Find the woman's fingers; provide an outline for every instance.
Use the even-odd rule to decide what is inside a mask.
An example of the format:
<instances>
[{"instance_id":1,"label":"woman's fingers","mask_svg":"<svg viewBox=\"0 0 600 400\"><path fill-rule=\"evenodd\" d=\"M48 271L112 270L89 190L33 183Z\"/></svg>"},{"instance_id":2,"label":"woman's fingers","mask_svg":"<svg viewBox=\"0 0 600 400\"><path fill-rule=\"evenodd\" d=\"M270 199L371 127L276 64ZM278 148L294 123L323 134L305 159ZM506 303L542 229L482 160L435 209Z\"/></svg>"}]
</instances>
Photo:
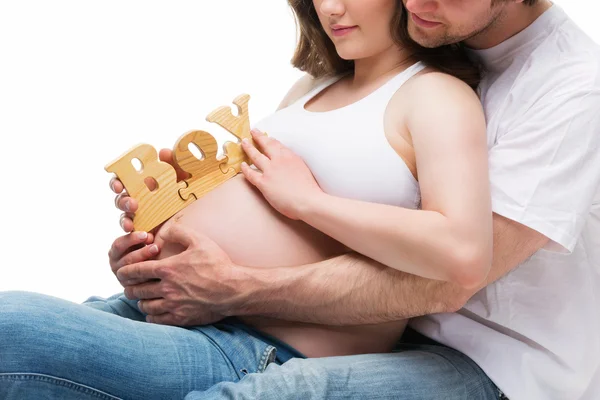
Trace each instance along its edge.
<instances>
[{"instance_id":1,"label":"woman's fingers","mask_svg":"<svg viewBox=\"0 0 600 400\"><path fill-rule=\"evenodd\" d=\"M114 241L109 252L109 261L114 274L122 267L129 264L136 263L150 259L158 254L159 248L157 244L152 243L154 236L145 232L134 232L127 235L121 236Z\"/></svg>"},{"instance_id":2,"label":"woman's fingers","mask_svg":"<svg viewBox=\"0 0 600 400\"><path fill-rule=\"evenodd\" d=\"M148 243L152 243L153 237L146 232L141 231L137 231L118 237L112 244L108 254L111 262L115 262L122 258L126 254L132 251L135 246L143 245Z\"/></svg>"},{"instance_id":3,"label":"woman's fingers","mask_svg":"<svg viewBox=\"0 0 600 400\"><path fill-rule=\"evenodd\" d=\"M244 161L241 165L241 170L248 182L257 187L260 187L261 180L262 176L261 172L255 170L251 167L245 162Z\"/></svg>"},{"instance_id":4,"label":"woman's fingers","mask_svg":"<svg viewBox=\"0 0 600 400\"><path fill-rule=\"evenodd\" d=\"M129 213L123 213L120 218L120 222L119 220L120 225L124 232L128 233L133 232L134 228L133 219L133 214Z\"/></svg>"},{"instance_id":5,"label":"woman's fingers","mask_svg":"<svg viewBox=\"0 0 600 400\"><path fill-rule=\"evenodd\" d=\"M282 149L282 146L280 142L273 138L260 131L253 129L251 133L254 143L258 150L271 160L280 154Z\"/></svg>"},{"instance_id":6,"label":"woman's fingers","mask_svg":"<svg viewBox=\"0 0 600 400\"><path fill-rule=\"evenodd\" d=\"M151 244L149 245L143 245L143 246L126 254L111 265L111 268L116 275L117 271L121 268L125 266L138 263L152 259L159 253L159 247L155 244ZM128 285L136 284L140 282L127 282Z\"/></svg>"},{"instance_id":7,"label":"woman's fingers","mask_svg":"<svg viewBox=\"0 0 600 400\"><path fill-rule=\"evenodd\" d=\"M127 213L132 213L132 214L136 212L138 208L138 201L132 198L126 193L120 193L115 200L115 204L118 209Z\"/></svg>"},{"instance_id":8,"label":"woman's fingers","mask_svg":"<svg viewBox=\"0 0 600 400\"><path fill-rule=\"evenodd\" d=\"M182 169L175 163L173 155L173 151L169 149L161 149L159 152L159 158L160 160L169 164L174 167L177 177L177 181L179 181L190 178L190 174L186 172Z\"/></svg>"},{"instance_id":9,"label":"woman's fingers","mask_svg":"<svg viewBox=\"0 0 600 400\"><path fill-rule=\"evenodd\" d=\"M119 194L124 190L124 187L121 181L115 176L110 180L109 184L111 189L114 193Z\"/></svg>"},{"instance_id":10,"label":"woman's fingers","mask_svg":"<svg viewBox=\"0 0 600 400\"><path fill-rule=\"evenodd\" d=\"M120 217L119 223L122 229L126 232L132 232L134 229L133 221L134 215L138 208L138 202L134 199L130 197L126 191L121 191L115 198L115 207L124 212ZM118 189L122 189L123 187L122 183L116 178L111 179L111 187L116 193Z\"/></svg>"},{"instance_id":11,"label":"woman's fingers","mask_svg":"<svg viewBox=\"0 0 600 400\"><path fill-rule=\"evenodd\" d=\"M247 139L242 139L242 147L245 152L250 160L256 167L262 171L266 171L268 167L270 161L268 157L262 153Z\"/></svg>"}]
</instances>

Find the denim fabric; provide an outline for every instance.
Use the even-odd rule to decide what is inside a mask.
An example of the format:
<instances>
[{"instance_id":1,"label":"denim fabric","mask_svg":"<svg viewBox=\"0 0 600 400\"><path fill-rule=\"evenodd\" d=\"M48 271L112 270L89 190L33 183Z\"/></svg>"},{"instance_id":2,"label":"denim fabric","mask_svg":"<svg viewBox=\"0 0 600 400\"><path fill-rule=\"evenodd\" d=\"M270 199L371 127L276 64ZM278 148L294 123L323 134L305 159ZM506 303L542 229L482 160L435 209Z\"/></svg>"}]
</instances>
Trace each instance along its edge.
<instances>
[{"instance_id":1,"label":"denim fabric","mask_svg":"<svg viewBox=\"0 0 600 400\"><path fill-rule=\"evenodd\" d=\"M248 326L243 323L236 318L227 318L225 321L245 331L262 341L271 345L276 348L276 352L275 363L282 364L293 358L306 358L306 356L291 346L275 337L259 331Z\"/></svg>"},{"instance_id":2,"label":"denim fabric","mask_svg":"<svg viewBox=\"0 0 600 400\"><path fill-rule=\"evenodd\" d=\"M251 335L234 324L223 323L189 328L182 328L146 323L135 302L127 300L122 294L106 299L92 297L83 305L44 295L25 292L0 292L0 399L20 399L181 399L192 390L205 390L218 382L238 380L246 374L262 372L275 356L275 348Z\"/></svg>"},{"instance_id":3,"label":"denim fabric","mask_svg":"<svg viewBox=\"0 0 600 400\"><path fill-rule=\"evenodd\" d=\"M497 400L501 398L501 393L492 382L474 362L460 352L439 344L408 329L407 334L398 345L394 353L306 359L293 359L282 365L270 364L263 374L249 374L236 383L224 382L216 385L206 391L196 391L186 395L185 400L217 400L221 399L236 400L332 399L357 400L369 399L444 400Z\"/></svg>"},{"instance_id":4,"label":"denim fabric","mask_svg":"<svg viewBox=\"0 0 600 400\"><path fill-rule=\"evenodd\" d=\"M107 299L92 297L83 305L44 295L24 292L0 292L0 399L187 399L409 399L486 400L499 398L498 390L475 363L461 353L424 338L399 345L397 353L309 359L293 358L287 362L287 357L300 355L292 348L280 343L282 366L273 361L278 343L231 318L209 326L182 328L145 323L136 303L119 294Z\"/></svg>"}]
</instances>

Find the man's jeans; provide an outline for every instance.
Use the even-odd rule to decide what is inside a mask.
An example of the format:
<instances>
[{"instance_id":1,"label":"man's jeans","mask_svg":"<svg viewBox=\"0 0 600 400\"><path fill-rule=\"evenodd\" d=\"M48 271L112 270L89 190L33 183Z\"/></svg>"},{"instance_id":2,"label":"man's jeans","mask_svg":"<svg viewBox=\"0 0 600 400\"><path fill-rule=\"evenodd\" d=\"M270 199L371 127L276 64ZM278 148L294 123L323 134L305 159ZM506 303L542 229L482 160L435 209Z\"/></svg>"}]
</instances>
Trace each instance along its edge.
<instances>
[{"instance_id":1,"label":"man's jeans","mask_svg":"<svg viewBox=\"0 0 600 400\"><path fill-rule=\"evenodd\" d=\"M204 399L414 399L499 399L498 391L481 370L467 357L449 348L434 344L400 345L399 353L313 359L275 359L276 350L273 345L251 334L238 323L225 321L213 325L183 328L146 323L135 303L118 294L108 299L91 298L81 305L45 295L23 292L0 292L0 399Z\"/></svg>"}]
</instances>

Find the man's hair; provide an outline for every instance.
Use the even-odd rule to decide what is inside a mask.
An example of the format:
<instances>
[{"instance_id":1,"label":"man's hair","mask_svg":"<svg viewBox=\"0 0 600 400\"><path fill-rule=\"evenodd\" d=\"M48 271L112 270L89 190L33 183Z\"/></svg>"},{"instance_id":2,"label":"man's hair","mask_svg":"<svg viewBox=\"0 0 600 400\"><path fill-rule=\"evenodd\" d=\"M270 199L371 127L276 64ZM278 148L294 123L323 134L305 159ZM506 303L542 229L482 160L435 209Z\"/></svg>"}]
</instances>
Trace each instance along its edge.
<instances>
[{"instance_id":1,"label":"man's hair","mask_svg":"<svg viewBox=\"0 0 600 400\"><path fill-rule=\"evenodd\" d=\"M316 78L343 73L354 69L354 61L342 59L338 54L334 45L325 32L320 22L312 0L288 0L296 19L296 23L300 34L295 53L292 59L292 65ZM392 19L390 28L393 40L396 44L409 50L414 58L423 62L432 67L461 79L473 88L477 87L480 81L480 72L477 66L468 58L462 44L445 45L437 48L425 48L419 45L411 39L408 30L407 14L401 0L397 0L396 12Z\"/></svg>"}]
</instances>

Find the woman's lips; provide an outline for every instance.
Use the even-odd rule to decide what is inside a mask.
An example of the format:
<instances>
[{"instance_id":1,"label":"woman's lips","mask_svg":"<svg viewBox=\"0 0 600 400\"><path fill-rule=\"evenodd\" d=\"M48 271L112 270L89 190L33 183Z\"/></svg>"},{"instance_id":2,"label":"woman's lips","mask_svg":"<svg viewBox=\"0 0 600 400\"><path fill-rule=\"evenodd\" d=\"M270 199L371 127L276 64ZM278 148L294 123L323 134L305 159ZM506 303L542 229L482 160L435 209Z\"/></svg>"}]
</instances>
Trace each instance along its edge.
<instances>
[{"instance_id":1,"label":"woman's lips","mask_svg":"<svg viewBox=\"0 0 600 400\"><path fill-rule=\"evenodd\" d=\"M415 14L411 12L411 16L414 22L418 25L425 28L433 28L438 26L442 23L429 21L423 19L419 17Z\"/></svg>"},{"instance_id":2,"label":"woman's lips","mask_svg":"<svg viewBox=\"0 0 600 400\"><path fill-rule=\"evenodd\" d=\"M351 26L353 27L336 28L332 28L332 32L334 36L343 36L348 34L355 30L358 27L356 26Z\"/></svg>"}]
</instances>

